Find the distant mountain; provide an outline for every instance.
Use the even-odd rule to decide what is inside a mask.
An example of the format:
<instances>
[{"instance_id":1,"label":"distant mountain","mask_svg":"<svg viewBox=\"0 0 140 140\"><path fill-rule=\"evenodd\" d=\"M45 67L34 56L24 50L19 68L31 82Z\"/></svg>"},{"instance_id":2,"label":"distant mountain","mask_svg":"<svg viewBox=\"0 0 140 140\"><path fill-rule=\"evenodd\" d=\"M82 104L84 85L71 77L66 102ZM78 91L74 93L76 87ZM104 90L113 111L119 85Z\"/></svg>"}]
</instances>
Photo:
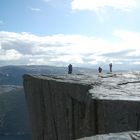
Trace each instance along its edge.
<instances>
[{"instance_id":1,"label":"distant mountain","mask_svg":"<svg viewBox=\"0 0 140 140\"><path fill-rule=\"evenodd\" d=\"M30 66L8 66L0 67L0 85L22 85L22 76L25 74L44 74L42 75L47 74L67 74L67 67L62 67L48 66L44 66L38 65L40 66L34 65ZM74 67L73 69L73 73L94 73L97 71L94 69L90 69Z\"/></svg>"}]
</instances>

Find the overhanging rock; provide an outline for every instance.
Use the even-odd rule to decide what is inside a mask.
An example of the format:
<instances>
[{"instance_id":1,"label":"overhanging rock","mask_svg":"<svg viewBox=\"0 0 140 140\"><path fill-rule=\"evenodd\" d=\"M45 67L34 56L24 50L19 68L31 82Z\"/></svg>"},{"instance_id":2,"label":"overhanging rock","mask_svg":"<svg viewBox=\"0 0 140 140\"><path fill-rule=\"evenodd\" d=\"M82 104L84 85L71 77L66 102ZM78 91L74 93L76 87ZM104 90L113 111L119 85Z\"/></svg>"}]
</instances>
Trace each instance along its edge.
<instances>
[{"instance_id":1,"label":"overhanging rock","mask_svg":"<svg viewBox=\"0 0 140 140\"><path fill-rule=\"evenodd\" d=\"M140 77L139 73L125 73L127 74L104 75L102 78L97 75L70 75L50 76L24 75L24 87L29 110L32 129L33 135L33 140L71 140L94 135L99 134L111 133L118 132L134 130L139 130L140 126Z\"/></svg>"}]
</instances>

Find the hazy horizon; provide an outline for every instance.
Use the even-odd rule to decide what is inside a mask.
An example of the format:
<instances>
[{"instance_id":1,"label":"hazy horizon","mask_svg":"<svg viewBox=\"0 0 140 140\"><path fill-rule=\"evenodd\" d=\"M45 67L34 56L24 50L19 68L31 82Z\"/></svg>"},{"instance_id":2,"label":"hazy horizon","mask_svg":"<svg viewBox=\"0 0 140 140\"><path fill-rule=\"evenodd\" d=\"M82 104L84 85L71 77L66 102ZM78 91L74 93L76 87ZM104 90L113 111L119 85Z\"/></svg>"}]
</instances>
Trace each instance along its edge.
<instances>
[{"instance_id":1,"label":"hazy horizon","mask_svg":"<svg viewBox=\"0 0 140 140\"><path fill-rule=\"evenodd\" d=\"M23 69L27 67L28 69L28 67L32 68L37 67L35 68L43 69L45 66L46 68L49 67L53 70L54 69L61 68L63 69L64 67L67 71L68 65L64 66L65 65L61 66L47 65L20 65L16 64L18 65L6 65L0 66L0 68L4 67L8 67L10 68L15 67L19 67L23 68ZM109 67L108 63L107 65L103 64L105 65L101 65L87 66L81 66L73 65L73 70L82 69L87 69L91 70L90 69L95 71L96 69L98 73L98 68L101 67L102 67L103 71L105 72L109 71ZM136 71L140 71L140 67L138 66L136 67L132 66L132 65L126 68L125 66L113 65L113 70L114 72L125 71L129 72L130 70L130 72L133 71L131 72Z\"/></svg>"}]
</instances>

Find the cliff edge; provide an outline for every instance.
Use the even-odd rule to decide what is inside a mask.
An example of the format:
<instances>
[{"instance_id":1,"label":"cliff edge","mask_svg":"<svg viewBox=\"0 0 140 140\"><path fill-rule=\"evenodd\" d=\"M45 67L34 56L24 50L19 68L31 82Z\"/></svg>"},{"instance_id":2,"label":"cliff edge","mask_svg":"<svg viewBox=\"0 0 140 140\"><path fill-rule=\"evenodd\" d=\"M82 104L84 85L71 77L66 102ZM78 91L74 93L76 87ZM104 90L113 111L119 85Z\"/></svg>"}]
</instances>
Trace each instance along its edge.
<instances>
[{"instance_id":1,"label":"cliff edge","mask_svg":"<svg viewBox=\"0 0 140 140\"><path fill-rule=\"evenodd\" d=\"M91 136L99 134L103 134L134 130L135 131L140 129L140 73L118 73L116 74L109 74L100 76L96 75L58 75L24 75L24 88L28 106L30 115L30 119L32 128L33 140L71 140Z\"/></svg>"}]
</instances>

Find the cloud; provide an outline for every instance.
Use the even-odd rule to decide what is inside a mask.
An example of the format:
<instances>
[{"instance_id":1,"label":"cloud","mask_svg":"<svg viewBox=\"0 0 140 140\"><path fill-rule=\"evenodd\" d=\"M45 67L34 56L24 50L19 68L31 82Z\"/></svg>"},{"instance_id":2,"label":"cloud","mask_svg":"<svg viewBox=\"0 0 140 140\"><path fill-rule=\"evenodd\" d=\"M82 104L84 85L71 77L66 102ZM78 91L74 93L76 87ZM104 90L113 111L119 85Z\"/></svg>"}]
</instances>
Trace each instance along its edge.
<instances>
[{"instance_id":1,"label":"cloud","mask_svg":"<svg viewBox=\"0 0 140 140\"><path fill-rule=\"evenodd\" d=\"M69 62L80 63L80 64L84 63L83 59L81 58L84 56L77 54L73 54L71 55L65 55L59 56L55 58L52 58L51 61L54 62L61 62L59 63L63 62L68 63Z\"/></svg>"},{"instance_id":2,"label":"cloud","mask_svg":"<svg viewBox=\"0 0 140 140\"><path fill-rule=\"evenodd\" d=\"M0 61L13 61L21 59L19 58L22 57L22 54L21 54L17 51L15 49L11 49L7 50L1 48L3 47L0 45Z\"/></svg>"},{"instance_id":3,"label":"cloud","mask_svg":"<svg viewBox=\"0 0 140 140\"><path fill-rule=\"evenodd\" d=\"M40 12L41 10L42 9L32 7L28 7L31 11Z\"/></svg>"},{"instance_id":4,"label":"cloud","mask_svg":"<svg viewBox=\"0 0 140 140\"><path fill-rule=\"evenodd\" d=\"M135 50L130 52L126 55L129 57L133 57L138 58L140 57L140 50Z\"/></svg>"},{"instance_id":5,"label":"cloud","mask_svg":"<svg viewBox=\"0 0 140 140\"><path fill-rule=\"evenodd\" d=\"M129 11L136 7L137 5L137 0L73 0L71 4L73 10L83 10L94 11L98 11L104 8L105 8L109 7L114 9L117 10L125 11Z\"/></svg>"},{"instance_id":6,"label":"cloud","mask_svg":"<svg viewBox=\"0 0 140 140\"><path fill-rule=\"evenodd\" d=\"M0 64L5 64L5 62L10 63L10 59L12 64L25 64L29 65L32 64L36 64L62 66L67 65L69 62L78 66L91 65L104 65L112 62L117 65L123 64L123 65L127 64L128 65L133 63L137 65L140 60L140 33L126 31L124 30L115 30L112 34L111 38L115 38L115 40L109 40L102 38L98 38L93 36L71 35L58 34L50 36L39 36L29 33L19 33L0 31Z\"/></svg>"}]
</instances>

